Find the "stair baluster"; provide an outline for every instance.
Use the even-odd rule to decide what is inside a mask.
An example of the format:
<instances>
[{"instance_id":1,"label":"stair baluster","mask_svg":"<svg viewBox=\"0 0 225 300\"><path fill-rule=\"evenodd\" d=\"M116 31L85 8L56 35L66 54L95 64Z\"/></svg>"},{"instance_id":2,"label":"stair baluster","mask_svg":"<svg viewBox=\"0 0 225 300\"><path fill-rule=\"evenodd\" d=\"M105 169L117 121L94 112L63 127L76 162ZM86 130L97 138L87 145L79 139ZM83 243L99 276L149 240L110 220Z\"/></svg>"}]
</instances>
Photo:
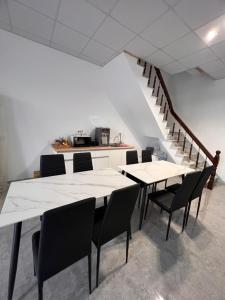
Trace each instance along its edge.
<instances>
[{"instance_id":1,"label":"stair baluster","mask_svg":"<svg viewBox=\"0 0 225 300\"><path fill-rule=\"evenodd\" d=\"M173 123L172 132L172 137L173 137L175 130L175 122Z\"/></svg>"},{"instance_id":2,"label":"stair baluster","mask_svg":"<svg viewBox=\"0 0 225 300\"><path fill-rule=\"evenodd\" d=\"M206 156L204 164L204 167L203 168L205 169L207 165L207 156Z\"/></svg>"},{"instance_id":3,"label":"stair baluster","mask_svg":"<svg viewBox=\"0 0 225 300\"><path fill-rule=\"evenodd\" d=\"M156 74L154 78L153 89L153 94L154 94L156 82Z\"/></svg>"},{"instance_id":4,"label":"stair baluster","mask_svg":"<svg viewBox=\"0 0 225 300\"><path fill-rule=\"evenodd\" d=\"M150 67L148 79L148 84L146 85L150 86L151 80L152 66L152 64Z\"/></svg>"},{"instance_id":5,"label":"stair baluster","mask_svg":"<svg viewBox=\"0 0 225 300\"><path fill-rule=\"evenodd\" d=\"M156 96L157 98L158 99L160 87L160 81L159 83Z\"/></svg>"},{"instance_id":6,"label":"stair baluster","mask_svg":"<svg viewBox=\"0 0 225 300\"><path fill-rule=\"evenodd\" d=\"M193 139L192 141L189 152L189 161L191 159L192 153L193 143Z\"/></svg>"},{"instance_id":7,"label":"stair baluster","mask_svg":"<svg viewBox=\"0 0 225 300\"><path fill-rule=\"evenodd\" d=\"M163 100L163 95L162 93L160 104L160 106L162 106Z\"/></svg>"},{"instance_id":8,"label":"stair baluster","mask_svg":"<svg viewBox=\"0 0 225 300\"><path fill-rule=\"evenodd\" d=\"M143 74L142 75L144 76L146 71L147 63L145 61L144 65Z\"/></svg>"},{"instance_id":9,"label":"stair baluster","mask_svg":"<svg viewBox=\"0 0 225 300\"><path fill-rule=\"evenodd\" d=\"M180 139L180 135L181 131L179 128L178 132L177 143L179 143Z\"/></svg>"},{"instance_id":10,"label":"stair baluster","mask_svg":"<svg viewBox=\"0 0 225 300\"><path fill-rule=\"evenodd\" d=\"M184 152L185 151L186 139L186 135L185 135L183 143L182 151Z\"/></svg>"},{"instance_id":11,"label":"stair baluster","mask_svg":"<svg viewBox=\"0 0 225 300\"><path fill-rule=\"evenodd\" d=\"M167 121L168 120L168 116L169 110L167 109L165 120Z\"/></svg>"},{"instance_id":12,"label":"stair baluster","mask_svg":"<svg viewBox=\"0 0 225 300\"><path fill-rule=\"evenodd\" d=\"M200 149L198 149L197 158L196 156L196 161L195 168L199 167L198 166L199 161Z\"/></svg>"},{"instance_id":13,"label":"stair baluster","mask_svg":"<svg viewBox=\"0 0 225 300\"><path fill-rule=\"evenodd\" d=\"M163 112L163 114L165 114L167 105L167 103L165 101Z\"/></svg>"}]
</instances>

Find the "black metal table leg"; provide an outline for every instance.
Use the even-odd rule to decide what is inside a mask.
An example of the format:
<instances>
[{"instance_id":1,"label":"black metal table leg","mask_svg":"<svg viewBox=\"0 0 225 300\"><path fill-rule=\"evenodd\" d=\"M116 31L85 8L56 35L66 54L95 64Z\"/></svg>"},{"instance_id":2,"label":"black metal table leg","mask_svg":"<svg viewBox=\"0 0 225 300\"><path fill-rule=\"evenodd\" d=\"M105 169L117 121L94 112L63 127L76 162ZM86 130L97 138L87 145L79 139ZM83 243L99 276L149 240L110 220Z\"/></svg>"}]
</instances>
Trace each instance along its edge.
<instances>
[{"instance_id":1,"label":"black metal table leg","mask_svg":"<svg viewBox=\"0 0 225 300\"><path fill-rule=\"evenodd\" d=\"M15 281L17 268L18 258L20 242L21 234L22 222L21 222L14 224L13 242L12 243L11 257L9 273L8 292L8 300L12 300L14 288Z\"/></svg>"},{"instance_id":2,"label":"black metal table leg","mask_svg":"<svg viewBox=\"0 0 225 300\"><path fill-rule=\"evenodd\" d=\"M143 190L142 197L142 201L140 214L139 229L140 231L142 227L142 225L144 214L145 205L146 199L147 185L144 185Z\"/></svg>"}]
</instances>

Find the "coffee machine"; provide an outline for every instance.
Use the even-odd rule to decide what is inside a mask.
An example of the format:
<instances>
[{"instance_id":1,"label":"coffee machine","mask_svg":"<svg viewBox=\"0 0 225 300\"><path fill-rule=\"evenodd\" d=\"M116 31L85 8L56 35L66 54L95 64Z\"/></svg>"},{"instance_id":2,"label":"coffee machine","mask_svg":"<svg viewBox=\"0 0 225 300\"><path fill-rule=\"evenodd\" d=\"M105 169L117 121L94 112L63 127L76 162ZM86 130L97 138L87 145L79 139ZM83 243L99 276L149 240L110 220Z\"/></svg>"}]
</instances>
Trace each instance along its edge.
<instances>
[{"instance_id":1,"label":"coffee machine","mask_svg":"<svg viewBox=\"0 0 225 300\"><path fill-rule=\"evenodd\" d=\"M99 127L95 129L95 140L97 144L97 145L102 146L109 146L110 138L110 128L105 128Z\"/></svg>"}]
</instances>

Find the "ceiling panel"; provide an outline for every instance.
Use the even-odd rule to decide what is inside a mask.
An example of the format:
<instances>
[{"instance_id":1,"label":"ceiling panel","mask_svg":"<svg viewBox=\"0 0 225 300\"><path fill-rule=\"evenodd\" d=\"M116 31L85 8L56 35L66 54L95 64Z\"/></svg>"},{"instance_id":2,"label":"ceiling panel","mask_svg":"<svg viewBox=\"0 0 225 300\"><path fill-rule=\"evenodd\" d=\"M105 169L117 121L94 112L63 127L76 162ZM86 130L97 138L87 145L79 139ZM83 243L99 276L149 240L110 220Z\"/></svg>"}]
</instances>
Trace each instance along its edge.
<instances>
[{"instance_id":1,"label":"ceiling panel","mask_svg":"<svg viewBox=\"0 0 225 300\"><path fill-rule=\"evenodd\" d=\"M199 37L192 33L190 33L177 40L171 44L162 49L164 50L164 51L176 59L189 55L196 51L206 47L206 44L203 43Z\"/></svg>"},{"instance_id":2,"label":"ceiling panel","mask_svg":"<svg viewBox=\"0 0 225 300\"><path fill-rule=\"evenodd\" d=\"M67 48L77 52L81 52L82 50L86 45L89 39L85 36L79 33L74 31L67 27L58 23L57 23L55 28L52 41L57 44L65 46Z\"/></svg>"},{"instance_id":3,"label":"ceiling panel","mask_svg":"<svg viewBox=\"0 0 225 300\"><path fill-rule=\"evenodd\" d=\"M82 52L82 54L101 62L104 63L110 59L115 53L116 52L112 50L93 40L91 40Z\"/></svg>"},{"instance_id":4,"label":"ceiling panel","mask_svg":"<svg viewBox=\"0 0 225 300\"><path fill-rule=\"evenodd\" d=\"M214 60L216 61L212 61L206 64L200 65L199 67L204 71L214 78L217 79L223 78L223 74L225 78L225 65L222 61L218 60Z\"/></svg>"},{"instance_id":5,"label":"ceiling panel","mask_svg":"<svg viewBox=\"0 0 225 300\"><path fill-rule=\"evenodd\" d=\"M139 57L145 57L150 55L156 51L157 49L148 42L138 36L137 35L134 39L125 46L125 50L126 50Z\"/></svg>"},{"instance_id":6,"label":"ceiling panel","mask_svg":"<svg viewBox=\"0 0 225 300\"><path fill-rule=\"evenodd\" d=\"M14 1L10 1L8 2L10 15L11 16L12 24L14 27L19 28L25 31L49 40L50 39L53 28L54 21L18 3Z\"/></svg>"},{"instance_id":7,"label":"ceiling panel","mask_svg":"<svg viewBox=\"0 0 225 300\"><path fill-rule=\"evenodd\" d=\"M174 61L162 67L162 69L168 73L172 74L176 74L184 71L188 69L187 67L180 63L176 61Z\"/></svg>"},{"instance_id":8,"label":"ceiling panel","mask_svg":"<svg viewBox=\"0 0 225 300\"><path fill-rule=\"evenodd\" d=\"M17 34L23 37L36 42L48 46L50 45L50 41L49 40L42 37L36 35L32 33L27 32L19 28L15 27L13 27L13 33Z\"/></svg>"},{"instance_id":9,"label":"ceiling panel","mask_svg":"<svg viewBox=\"0 0 225 300\"><path fill-rule=\"evenodd\" d=\"M169 11L161 17L155 22L143 31L141 35L146 39L148 40L154 45L160 48L161 48L181 37L190 31L188 27L171 11Z\"/></svg>"},{"instance_id":10,"label":"ceiling panel","mask_svg":"<svg viewBox=\"0 0 225 300\"><path fill-rule=\"evenodd\" d=\"M147 26L155 20L168 9L168 6L161 0L120 0L113 10L112 9L111 15L122 24L129 28L131 30L137 33L141 32Z\"/></svg>"},{"instance_id":11,"label":"ceiling panel","mask_svg":"<svg viewBox=\"0 0 225 300\"><path fill-rule=\"evenodd\" d=\"M50 46L55 49L68 54L74 56L78 56L79 54L79 52L75 50L71 49L68 48L63 45L60 45L53 42L52 41Z\"/></svg>"},{"instance_id":12,"label":"ceiling panel","mask_svg":"<svg viewBox=\"0 0 225 300\"><path fill-rule=\"evenodd\" d=\"M214 55L214 53L208 48L206 48L199 51L192 54L193 55L187 56L185 57L180 59L180 62L187 66L191 68L204 64L217 59L216 55Z\"/></svg>"},{"instance_id":13,"label":"ceiling panel","mask_svg":"<svg viewBox=\"0 0 225 300\"><path fill-rule=\"evenodd\" d=\"M173 61L173 59L165 53L160 50L157 51L157 52L152 55L148 56L147 59L149 62L158 66L166 65L167 64Z\"/></svg>"},{"instance_id":14,"label":"ceiling panel","mask_svg":"<svg viewBox=\"0 0 225 300\"><path fill-rule=\"evenodd\" d=\"M130 40L134 38L135 34L134 34L130 31L121 25L110 17L108 17L100 27L94 36L94 39L115 50L119 50L125 46Z\"/></svg>"},{"instance_id":15,"label":"ceiling panel","mask_svg":"<svg viewBox=\"0 0 225 300\"><path fill-rule=\"evenodd\" d=\"M107 13L111 12L110 11L118 1L119 0L87 0L101 10Z\"/></svg>"},{"instance_id":16,"label":"ceiling panel","mask_svg":"<svg viewBox=\"0 0 225 300\"><path fill-rule=\"evenodd\" d=\"M98 60L87 56L81 53L78 57L81 59L85 60L89 62L97 65L102 66L106 63L105 62L99 61Z\"/></svg>"},{"instance_id":17,"label":"ceiling panel","mask_svg":"<svg viewBox=\"0 0 225 300\"><path fill-rule=\"evenodd\" d=\"M210 47L216 54L217 56L221 58L225 58L225 41L222 42L217 44Z\"/></svg>"},{"instance_id":18,"label":"ceiling panel","mask_svg":"<svg viewBox=\"0 0 225 300\"><path fill-rule=\"evenodd\" d=\"M191 28L195 29L205 24L224 13L225 11L225 1L221 0L181 0L175 7L176 12L180 15Z\"/></svg>"},{"instance_id":19,"label":"ceiling panel","mask_svg":"<svg viewBox=\"0 0 225 300\"><path fill-rule=\"evenodd\" d=\"M105 14L91 5L85 1L81 0L63 0L60 7L58 19L60 22L71 27L76 30L88 36L94 35L93 34L105 18Z\"/></svg>"},{"instance_id":20,"label":"ceiling panel","mask_svg":"<svg viewBox=\"0 0 225 300\"><path fill-rule=\"evenodd\" d=\"M55 18L57 10L58 4L59 4L59 0L17 0L17 2L21 3L27 6L36 10L41 13L46 15L52 18Z\"/></svg>"}]
</instances>

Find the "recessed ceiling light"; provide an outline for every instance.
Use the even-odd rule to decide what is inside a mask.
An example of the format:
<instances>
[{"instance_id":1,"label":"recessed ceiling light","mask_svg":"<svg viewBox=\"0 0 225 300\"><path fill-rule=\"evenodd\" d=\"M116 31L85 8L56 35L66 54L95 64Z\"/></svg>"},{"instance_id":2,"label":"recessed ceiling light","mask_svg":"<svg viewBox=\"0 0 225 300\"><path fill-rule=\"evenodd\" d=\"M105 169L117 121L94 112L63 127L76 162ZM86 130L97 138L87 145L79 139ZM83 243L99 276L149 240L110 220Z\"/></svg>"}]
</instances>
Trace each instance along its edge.
<instances>
[{"instance_id":1,"label":"recessed ceiling light","mask_svg":"<svg viewBox=\"0 0 225 300\"><path fill-rule=\"evenodd\" d=\"M210 46L225 40L225 14L217 18L200 28L195 31L204 42L209 46Z\"/></svg>"},{"instance_id":2,"label":"recessed ceiling light","mask_svg":"<svg viewBox=\"0 0 225 300\"><path fill-rule=\"evenodd\" d=\"M218 34L218 30L214 29L210 30L206 36L206 42L211 42Z\"/></svg>"}]
</instances>

